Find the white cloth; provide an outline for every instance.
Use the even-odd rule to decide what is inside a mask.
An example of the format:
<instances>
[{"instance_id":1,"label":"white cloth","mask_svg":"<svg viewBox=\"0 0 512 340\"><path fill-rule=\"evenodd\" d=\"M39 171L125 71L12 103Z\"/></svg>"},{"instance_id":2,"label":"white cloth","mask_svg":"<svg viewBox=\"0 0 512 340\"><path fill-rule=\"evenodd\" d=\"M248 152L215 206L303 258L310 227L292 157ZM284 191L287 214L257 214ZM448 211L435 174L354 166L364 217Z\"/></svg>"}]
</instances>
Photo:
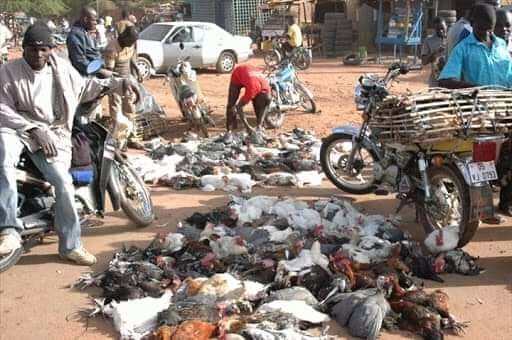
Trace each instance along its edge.
<instances>
[{"instance_id":1,"label":"white cloth","mask_svg":"<svg viewBox=\"0 0 512 340\"><path fill-rule=\"evenodd\" d=\"M107 44L106 28L105 27L103 24L97 24L96 27L96 32L97 36L96 40L97 46L101 48L106 46Z\"/></svg>"},{"instance_id":2,"label":"white cloth","mask_svg":"<svg viewBox=\"0 0 512 340\"><path fill-rule=\"evenodd\" d=\"M54 119L55 87L53 83L54 81L53 73L51 69L47 64L43 69L38 71L34 71L34 81L33 85L34 103L35 108L34 109L42 113L46 117L44 120L50 124L53 123Z\"/></svg>"}]
</instances>

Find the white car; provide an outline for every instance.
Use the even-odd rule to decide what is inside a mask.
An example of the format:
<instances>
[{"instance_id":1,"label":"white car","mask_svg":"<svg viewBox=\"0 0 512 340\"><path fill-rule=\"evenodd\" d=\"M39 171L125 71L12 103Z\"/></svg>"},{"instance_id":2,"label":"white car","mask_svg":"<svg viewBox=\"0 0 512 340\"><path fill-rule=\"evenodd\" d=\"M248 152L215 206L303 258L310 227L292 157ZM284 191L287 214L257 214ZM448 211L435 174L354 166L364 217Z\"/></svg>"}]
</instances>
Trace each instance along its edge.
<instances>
[{"instance_id":1,"label":"white car","mask_svg":"<svg viewBox=\"0 0 512 340\"><path fill-rule=\"evenodd\" d=\"M219 73L230 73L238 62L246 61L252 53L251 45L252 41L249 37L234 36L215 24L206 22L181 22L167 22L153 23L141 32L137 41L137 64L145 80L153 74L165 74L170 66L174 66L179 58L190 57L190 62L193 68L206 68L214 65Z\"/></svg>"}]
</instances>

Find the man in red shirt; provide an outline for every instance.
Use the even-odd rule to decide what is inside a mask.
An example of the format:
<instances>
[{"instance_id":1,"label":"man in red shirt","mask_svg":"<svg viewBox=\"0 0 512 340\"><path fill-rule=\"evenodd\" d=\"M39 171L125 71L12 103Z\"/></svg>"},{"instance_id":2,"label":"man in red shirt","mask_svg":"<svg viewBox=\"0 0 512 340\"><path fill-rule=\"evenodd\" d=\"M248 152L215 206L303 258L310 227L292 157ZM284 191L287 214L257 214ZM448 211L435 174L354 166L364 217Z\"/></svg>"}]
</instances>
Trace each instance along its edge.
<instances>
[{"instance_id":1,"label":"man in red shirt","mask_svg":"<svg viewBox=\"0 0 512 340\"><path fill-rule=\"evenodd\" d=\"M243 107L251 100L257 119L257 125L258 129L262 128L265 113L271 101L270 92L271 94L270 86L268 82L260 71L251 65L244 64L236 67L232 73L229 87L229 91L226 115L226 128L228 133L233 129L237 129L237 113L239 114L246 129L249 131L255 130L248 124L243 111ZM244 96L237 102L242 88L244 88Z\"/></svg>"}]
</instances>

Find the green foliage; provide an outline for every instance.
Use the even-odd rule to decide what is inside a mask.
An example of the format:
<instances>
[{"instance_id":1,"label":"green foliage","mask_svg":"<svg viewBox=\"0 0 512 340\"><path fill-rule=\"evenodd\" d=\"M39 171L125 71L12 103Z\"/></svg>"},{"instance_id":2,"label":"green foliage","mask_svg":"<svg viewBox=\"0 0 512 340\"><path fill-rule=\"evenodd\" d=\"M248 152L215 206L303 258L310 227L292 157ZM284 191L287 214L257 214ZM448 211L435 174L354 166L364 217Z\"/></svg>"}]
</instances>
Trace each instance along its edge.
<instances>
[{"instance_id":1,"label":"green foliage","mask_svg":"<svg viewBox=\"0 0 512 340\"><path fill-rule=\"evenodd\" d=\"M37 17L41 17L58 16L67 13L69 9L64 0L2 0L0 3L0 12L24 12L29 15Z\"/></svg>"}]
</instances>

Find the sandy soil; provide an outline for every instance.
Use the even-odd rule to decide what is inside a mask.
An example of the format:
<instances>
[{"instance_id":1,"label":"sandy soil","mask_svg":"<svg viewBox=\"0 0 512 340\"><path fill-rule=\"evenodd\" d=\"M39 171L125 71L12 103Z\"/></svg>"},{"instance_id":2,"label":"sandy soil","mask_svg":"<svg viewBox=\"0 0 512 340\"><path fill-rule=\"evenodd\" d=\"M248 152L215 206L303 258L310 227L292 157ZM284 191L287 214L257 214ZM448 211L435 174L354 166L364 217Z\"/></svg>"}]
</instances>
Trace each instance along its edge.
<instances>
[{"instance_id":1,"label":"sandy soil","mask_svg":"<svg viewBox=\"0 0 512 340\"><path fill-rule=\"evenodd\" d=\"M51 236L25 254L17 265L5 273L0 274L0 339L109 339L118 338L110 320L101 318L88 319L80 311L89 306L89 291L73 291L66 287L88 268L74 266L60 261L56 254L56 238ZM496 226L482 225L474 239L465 249L472 254L481 257L479 263L487 272L475 277L467 277L455 275L444 275L446 282L442 284L426 281L427 288L443 288L450 294L453 313L461 319L473 322L467 330L466 339L512 339L512 219L507 219L504 224ZM170 231L178 221L190 215L195 211L204 211L226 203L229 197L223 192L207 193L194 190L176 192L165 188L152 188L153 200L159 217L151 227L137 230L120 211L108 213L105 219L83 230L83 239L87 248L98 256L99 263L91 269L96 271L104 269L114 251L124 244L146 245L155 233ZM358 67L343 66L337 60L316 60L312 68L300 74L301 79L305 81L314 93L321 112L317 114L291 113L287 116L283 130L299 127L313 129L320 136L326 136L332 127L345 122L357 123L359 118L354 109L353 96L353 85L361 74L367 72L385 72L381 66L369 65ZM355 199L358 206L369 213L387 213L396 207L397 202L392 196L382 197L371 195L354 197L343 193L326 182L322 187L300 189L292 188L266 189L258 188L253 194L281 194L302 199L328 197L337 195ZM199 76L200 85L213 108L218 132L224 127L224 114L229 76L203 72ZM185 127L179 120L174 102L162 77L147 81L147 86L157 97L171 119L168 138L179 137ZM427 76L426 71L410 73L395 87L395 91L415 90L423 88ZM414 221L414 211L406 207L403 214L403 227L419 238L423 237L423 233ZM387 332L382 335L382 339L406 339L415 338L409 333L392 334ZM346 332L334 326L329 333L347 339ZM250 62L261 66L261 60L255 59Z\"/></svg>"}]
</instances>

